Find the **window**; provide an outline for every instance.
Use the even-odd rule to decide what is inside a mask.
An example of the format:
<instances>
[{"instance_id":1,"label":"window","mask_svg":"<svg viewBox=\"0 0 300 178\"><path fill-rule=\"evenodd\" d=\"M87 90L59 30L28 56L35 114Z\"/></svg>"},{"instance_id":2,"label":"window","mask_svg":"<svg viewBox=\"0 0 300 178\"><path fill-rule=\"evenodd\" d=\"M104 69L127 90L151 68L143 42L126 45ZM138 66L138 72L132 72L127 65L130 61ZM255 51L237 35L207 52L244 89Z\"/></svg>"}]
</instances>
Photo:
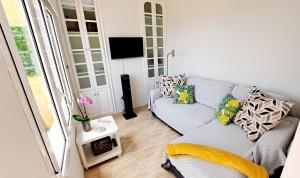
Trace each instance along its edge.
<instances>
[{"instance_id":1,"label":"window","mask_svg":"<svg viewBox=\"0 0 300 178\"><path fill-rule=\"evenodd\" d=\"M72 97L69 84L58 41L53 17L49 11L44 17L42 5L38 0L27 1L19 0L1 0L4 11L9 24L9 27L19 54L22 67L17 69L21 75L26 75L26 81L22 81L26 94L29 99L29 103L32 110L39 130L54 169L57 172L62 170L65 157L68 134L68 129L67 124L71 116L71 103Z\"/></svg>"}]
</instances>

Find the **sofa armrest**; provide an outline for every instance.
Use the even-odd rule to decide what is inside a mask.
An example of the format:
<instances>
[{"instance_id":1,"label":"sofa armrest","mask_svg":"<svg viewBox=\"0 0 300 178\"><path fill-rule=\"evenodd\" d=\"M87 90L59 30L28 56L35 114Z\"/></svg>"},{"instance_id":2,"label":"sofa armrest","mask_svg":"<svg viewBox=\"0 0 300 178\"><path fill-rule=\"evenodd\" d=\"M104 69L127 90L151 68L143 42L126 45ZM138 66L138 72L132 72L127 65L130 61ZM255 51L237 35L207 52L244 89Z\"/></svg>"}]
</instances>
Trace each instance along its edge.
<instances>
[{"instance_id":1,"label":"sofa armrest","mask_svg":"<svg viewBox=\"0 0 300 178\"><path fill-rule=\"evenodd\" d=\"M253 154L255 163L262 165L268 170L269 174L273 174L276 169L284 165L286 160L286 156L287 150L292 140L298 124L299 120L300 119L289 116L286 116L275 128L269 131L262 135L256 143L256 145L253 150Z\"/></svg>"},{"instance_id":2,"label":"sofa armrest","mask_svg":"<svg viewBox=\"0 0 300 178\"><path fill-rule=\"evenodd\" d=\"M160 97L161 99L161 95L160 88L154 88L156 89L151 89L149 93L148 102L148 109L152 111L153 111L154 107L154 104L155 100L159 99Z\"/></svg>"}]
</instances>

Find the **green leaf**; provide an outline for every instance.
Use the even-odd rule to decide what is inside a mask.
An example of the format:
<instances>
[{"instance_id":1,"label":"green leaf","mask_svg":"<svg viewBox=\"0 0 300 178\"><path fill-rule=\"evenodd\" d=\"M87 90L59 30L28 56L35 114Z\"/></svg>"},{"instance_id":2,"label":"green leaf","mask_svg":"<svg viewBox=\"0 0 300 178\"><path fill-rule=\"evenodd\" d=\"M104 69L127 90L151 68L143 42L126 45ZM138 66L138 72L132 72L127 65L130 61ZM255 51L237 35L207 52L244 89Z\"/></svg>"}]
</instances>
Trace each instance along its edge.
<instances>
[{"instance_id":1,"label":"green leaf","mask_svg":"<svg viewBox=\"0 0 300 178\"><path fill-rule=\"evenodd\" d=\"M71 116L74 117L72 118L78 121L88 121L89 120L88 116L75 115Z\"/></svg>"}]
</instances>

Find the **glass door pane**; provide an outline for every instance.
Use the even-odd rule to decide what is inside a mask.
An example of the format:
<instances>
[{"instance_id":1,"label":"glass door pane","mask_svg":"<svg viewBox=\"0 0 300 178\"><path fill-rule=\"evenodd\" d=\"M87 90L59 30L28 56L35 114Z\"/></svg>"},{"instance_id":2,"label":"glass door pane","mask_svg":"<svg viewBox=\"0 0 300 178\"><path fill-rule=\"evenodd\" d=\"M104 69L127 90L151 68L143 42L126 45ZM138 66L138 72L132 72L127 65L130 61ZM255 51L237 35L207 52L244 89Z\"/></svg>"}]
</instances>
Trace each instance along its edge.
<instances>
[{"instance_id":1,"label":"glass door pane","mask_svg":"<svg viewBox=\"0 0 300 178\"><path fill-rule=\"evenodd\" d=\"M88 70L86 64L77 64L76 66L76 70L77 74L79 77L84 76L88 76Z\"/></svg>"},{"instance_id":2,"label":"glass door pane","mask_svg":"<svg viewBox=\"0 0 300 178\"><path fill-rule=\"evenodd\" d=\"M96 20L96 18L95 11L92 9L85 9L84 11L84 15L86 20Z\"/></svg>"},{"instance_id":3,"label":"glass door pane","mask_svg":"<svg viewBox=\"0 0 300 178\"><path fill-rule=\"evenodd\" d=\"M80 89L84 89L92 87L91 86L90 78L89 76L89 72L85 55L84 51L73 51L73 57L75 65L75 68L77 76L79 83L79 85Z\"/></svg>"},{"instance_id":4,"label":"glass door pane","mask_svg":"<svg viewBox=\"0 0 300 178\"><path fill-rule=\"evenodd\" d=\"M157 38L157 47L159 47L163 48L164 43L163 42L163 38Z\"/></svg>"},{"instance_id":5,"label":"glass door pane","mask_svg":"<svg viewBox=\"0 0 300 178\"><path fill-rule=\"evenodd\" d=\"M69 36L69 37L71 48L76 50L77 49L83 49L83 46L82 41L80 36Z\"/></svg>"},{"instance_id":6,"label":"glass door pane","mask_svg":"<svg viewBox=\"0 0 300 178\"><path fill-rule=\"evenodd\" d=\"M145 2L144 7L144 12L147 13L152 13L152 9L151 4L150 2Z\"/></svg>"},{"instance_id":7,"label":"glass door pane","mask_svg":"<svg viewBox=\"0 0 300 178\"><path fill-rule=\"evenodd\" d=\"M152 25L152 15L145 14L145 24L148 25Z\"/></svg>"},{"instance_id":8,"label":"glass door pane","mask_svg":"<svg viewBox=\"0 0 300 178\"><path fill-rule=\"evenodd\" d=\"M146 41L147 48L148 47L153 47L153 38L148 38L147 36Z\"/></svg>"},{"instance_id":9,"label":"glass door pane","mask_svg":"<svg viewBox=\"0 0 300 178\"><path fill-rule=\"evenodd\" d=\"M80 52L80 51L76 52L73 52L73 56L75 64L80 63L86 63L85 56L83 51Z\"/></svg>"},{"instance_id":10,"label":"glass door pane","mask_svg":"<svg viewBox=\"0 0 300 178\"><path fill-rule=\"evenodd\" d=\"M158 75L160 76L164 75L164 68L158 68Z\"/></svg>"},{"instance_id":11,"label":"glass door pane","mask_svg":"<svg viewBox=\"0 0 300 178\"><path fill-rule=\"evenodd\" d=\"M152 37L153 35L153 28L150 26L146 26L146 36L148 37Z\"/></svg>"},{"instance_id":12,"label":"glass door pane","mask_svg":"<svg viewBox=\"0 0 300 178\"><path fill-rule=\"evenodd\" d=\"M97 27L97 23L93 22L86 22L86 26L88 34L97 34L98 30Z\"/></svg>"},{"instance_id":13,"label":"glass door pane","mask_svg":"<svg viewBox=\"0 0 300 178\"><path fill-rule=\"evenodd\" d=\"M95 51L91 51L92 55L92 58L93 62L101 62L102 60L102 55L101 50L93 50Z\"/></svg>"},{"instance_id":14,"label":"glass door pane","mask_svg":"<svg viewBox=\"0 0 300 178\"><path fill-rule=\"evenodd\" d=\"M162 16L158 16L157 14L156 19L156 25L159 26L163 26L163 17Z\"/></svg>"},{"instance_id":15,"label":"glass door pane","mask_svg":"<svg viewBox=\"0 0 300 178\"><path fill-rule=\"evenodd\" d=\"M94 68L96 76L98 74L104 74L104 68L103 63L94 63Z\"/></svg>"},{"instance_id":16,"label":"glass door pane","mask_svg":"<svg viewBox=\"0 0 300 178\"><path fill-rule=\"evenodd\" d=\"M97 75L96 78L97 86L101 86L106 85L106 79L105 75Z\"/></svg>"},{"instance_id":17,"label":"glass door pane","mask_svg":"<svg viewBox=\"0 0 300 178\"><path fill-rule=\"evenodd\" d=\"M163 27L157 27L157 36L159 37L163 37Z\"/></svg>"},{"instance_id":18,"label":"glass door pane","mask_svg":"<svg viewBox=\"0 0 300 178\"><path fill-rule=\"evenodd\" d=\"M71 6L70 8L70 6L68 7L64 6L66 7L63 7L63 11L65 19L72 19L76 20L77 19L77 15L76 10L75 8Z\"/></svg>"},{"instance_id":19,"label":"glass door pane","mask_svg":"<svg viewBox=\"0 0 300 178\"><path fill-rule=\"evenodd\" d=\"M90 48L93 49L100 49L100 44L98 36L89 36L88 38L89 40Z\"/></svg>"},{"instance_id":20,"label":"glass door pane","mask_svg":"<svg viewBox=\"0 0 300 178\"><path fill-rule=\"evenodd\" d=\"M91 87L91 83L90 82L89 77L79 77L81 78L78 77L80 88L83 89L90 88Z\"/></svg>"},{"instance_id":21,"label":"glass door pane","mask_svg":"<svg viewBox=\"0 0 300 178\"><path fill-rule=\"evenodd\" d=\"M155 76L154 69L153 67L152 69L148 69L148 77L151 78Z\"/></svg>"},{"instance_id":22,"label":"glass door pane","mask_svg":"<svg viewBox=\"0 0 300 178\"><path fill-rule=\"evenodd\" d=\"M82 0L82 4L90 6L93 6L94 4L93 0Z\"/></svg>"},{"instance_id":23,"label":"glass door pane","mask_svg":"<svg viewBox=\"0 0 300 178\"><path fill-rule=\"evenodd\" d=\"M156 4L156 8L155 6L156 10L156 14L162 15L163 13L162 6L160 4Z\"/></svg>"},{"instance_id":24,"label":"glass door pane","mask_svg":"<svg viewBox=\"0 0 300 178\"><path fill-rule=\"evenodd\" d=\"M56 80L53 75L46 75L45 70L46 70L45 63L40 56L41 54L35 43L36 39L32 33L32 27L24 13L28 10L23 6L22 1L16 0L1 0L12 33L21 58L25 73L26 73L30 91L26 91L27 94L31 93L35 102L30 104L37 107L39 114L35 116L36 119L40 119L43 125L39 125L39 127L42 131L42 135L45 142L52 161L60 167L61 169L64 157L66 142L66 138L59 118L58 109L55 104L55 95L53 89L51 91L50 82ZM45 130L46 134L43 133ZM54 70L53 72L58 72ZM50 66L46 66L52 68Z\"/></svg>"},{"instance_id":25,"label":"glass door pane","mask_svg":"<svg viewBox=\"0 0 300 178\"><path fill-rule=\"evenodd\" d=\"M158 57L164 57L163 48L158 48L158 52L156 53L158 53Z\"/></svg>"},{"instance_id":26,"label":"glass door pane","mask_svg":"<svg viewBox=\"0 0 300 178\"><path fill-rule=\"evenodd\" d=\"M69 33L70 34L79 34L80 29L79 31L79 25L77 21L66 21L67 30Z\"/></svg>"}]
</instances>

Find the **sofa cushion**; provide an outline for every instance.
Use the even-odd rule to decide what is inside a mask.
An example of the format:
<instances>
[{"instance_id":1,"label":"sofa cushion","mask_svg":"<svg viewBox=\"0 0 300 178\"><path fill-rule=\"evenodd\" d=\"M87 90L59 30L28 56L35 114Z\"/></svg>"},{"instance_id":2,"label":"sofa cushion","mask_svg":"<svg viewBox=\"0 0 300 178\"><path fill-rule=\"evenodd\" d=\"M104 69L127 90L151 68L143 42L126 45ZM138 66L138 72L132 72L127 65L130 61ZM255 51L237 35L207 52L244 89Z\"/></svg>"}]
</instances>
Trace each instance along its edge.
<instances>
[{"instance_id":1,"label":"sofa cushion","mask_svg":"<svg viewBox=\"0 0 300 178\"><path fill-rule=\"evenodd\" d=\"M243 106L234 119L234 122L242 128L246 132L248 137L251 141L255 141L262 135L266 132L277 126L281 119L286 116L293 105L293 103L288 102L264 97L263 93L259 90L257 88L253 88L250 92L248 97Z\"/></svg>"},{"instance_id":2,"label":"sofa cushion","mask_svg":"<svg viewBox=\"0 0 300 178\"><path fill-rule=\"evenodd\" d=\"M194 102L194 86L190 85L177 85L175 88L175 93L173 103L178 104L193 104Z\"/></svg>"},{"instance_id":3,"label":"sofa cushion","mask_svg":"<svg viewBox=\"0 0 300 178\"><path fill-rule=\"evenodd\" d=\"M217 109L219 104L224 97L231 92L234 85L234 84L226 82L219 81L201 78L202 77L190 77L186 80L187 85L194 85L195 87L195 101L202 104L206 105L215 109Z\"/></svg>"},{"instance_id":4,"label":"sofa cushion","mask_svg":"<svg viewBox=\"0 0 300 178\"><path fill-rule=\"evenodd\" d=\"M181 74L183 75L171 76L162 76L160 80L160 85L161 95L164 97L173 97L175 93L175 86L180 85L184 85L185 83L185 74Z\"/></svg>"},{"instance_id":5,"label":"sofa cushion","mask_svg":"<svg viewBox=\"0 0 300 178\"><path fill-rule=\"evenodd\" d=\"M253 160L252 150L256 145L250 141L249 141L241 129L237 126L233 124L229 125L226 127L221 124L216 118L213 121L207 124L197 128L183 136L178 138L170 143L187 143L200 144L209 146L221 149L235 154L249 160ZM245 178L245 176L238 172L233 169L220 165L206 161L201 159L189 157L182 157L174 158L169 158L171 162L181 173L184 177L189 178L199 177L208 178L215 178L219 177L226 178Z\"/></svg>"},{"instance_id":6,"label":"sofa cushion","mask_svg":"<svg viewBox=\"0 0 300 178\"><path fill-rule=\"evenodd\" d=\"M190 131L211 121L215 118L215 110L207 106L198 103L190 104L178 105L180 104L173 104L172 98L161 98L156 100L154 104L153 111L156 115L160 119L180 133L184 134Z\"/></svg>"},{"instance_id":7,"label":"sofa cushion","mask_svg":"<svg viewBox=\"0 0 300 178\"><path fill-rule=\"evenodd\" d=\"M241 104L240 100L236 99L230 94L229 94L225 96L219 105L218 110L217 108L216 115L217 117L223 125L228 125L239 110L241 106Z\"/></svg>"},{"instance_id":8,"label":"sofa cushion","mask_svg":"<svg viewBox=\"0 0 300 178\"><path fill-rule=\"evenodd\" d=\"M233 124L225 127L215 119L213 121L205 125L195 129L189 133L172 141L171 143L178 143L182 142L187 143L202 144L222 149L236 154L245 158L254 161L256 163L265 167L271 176L274 170L284 165L286 158L286 150L296 130L299 119L288 116L282 120L277 127L263 135L256 143L251 142L239 127ZM184 177L189 178L198 177L209 178L213 177L232 178L246 178L242 174L232 169L200 159L189 157L180 157L178 158L169 158L171 163L175 166L177 170L181 172ZM163 160L164 161L168 159L166 155L164 155Z\"/></svg>"},{"instance_id":9,"label":"sofa cushion","mask_svg":"<svg viewBox=\"0 0 300 178\"><path fill-rule=\"evenodd\" d=\"M267 169L270 174L273 174L276 169L282 166L284 166L287 156L287 151L297 129L298 124L299 122L299 118L297 118L290 116L286 116L275 128L267 132L256 142L256 146L253 150L254 162L258 164L262 165Z\"/></svg>"}]
</instances>

